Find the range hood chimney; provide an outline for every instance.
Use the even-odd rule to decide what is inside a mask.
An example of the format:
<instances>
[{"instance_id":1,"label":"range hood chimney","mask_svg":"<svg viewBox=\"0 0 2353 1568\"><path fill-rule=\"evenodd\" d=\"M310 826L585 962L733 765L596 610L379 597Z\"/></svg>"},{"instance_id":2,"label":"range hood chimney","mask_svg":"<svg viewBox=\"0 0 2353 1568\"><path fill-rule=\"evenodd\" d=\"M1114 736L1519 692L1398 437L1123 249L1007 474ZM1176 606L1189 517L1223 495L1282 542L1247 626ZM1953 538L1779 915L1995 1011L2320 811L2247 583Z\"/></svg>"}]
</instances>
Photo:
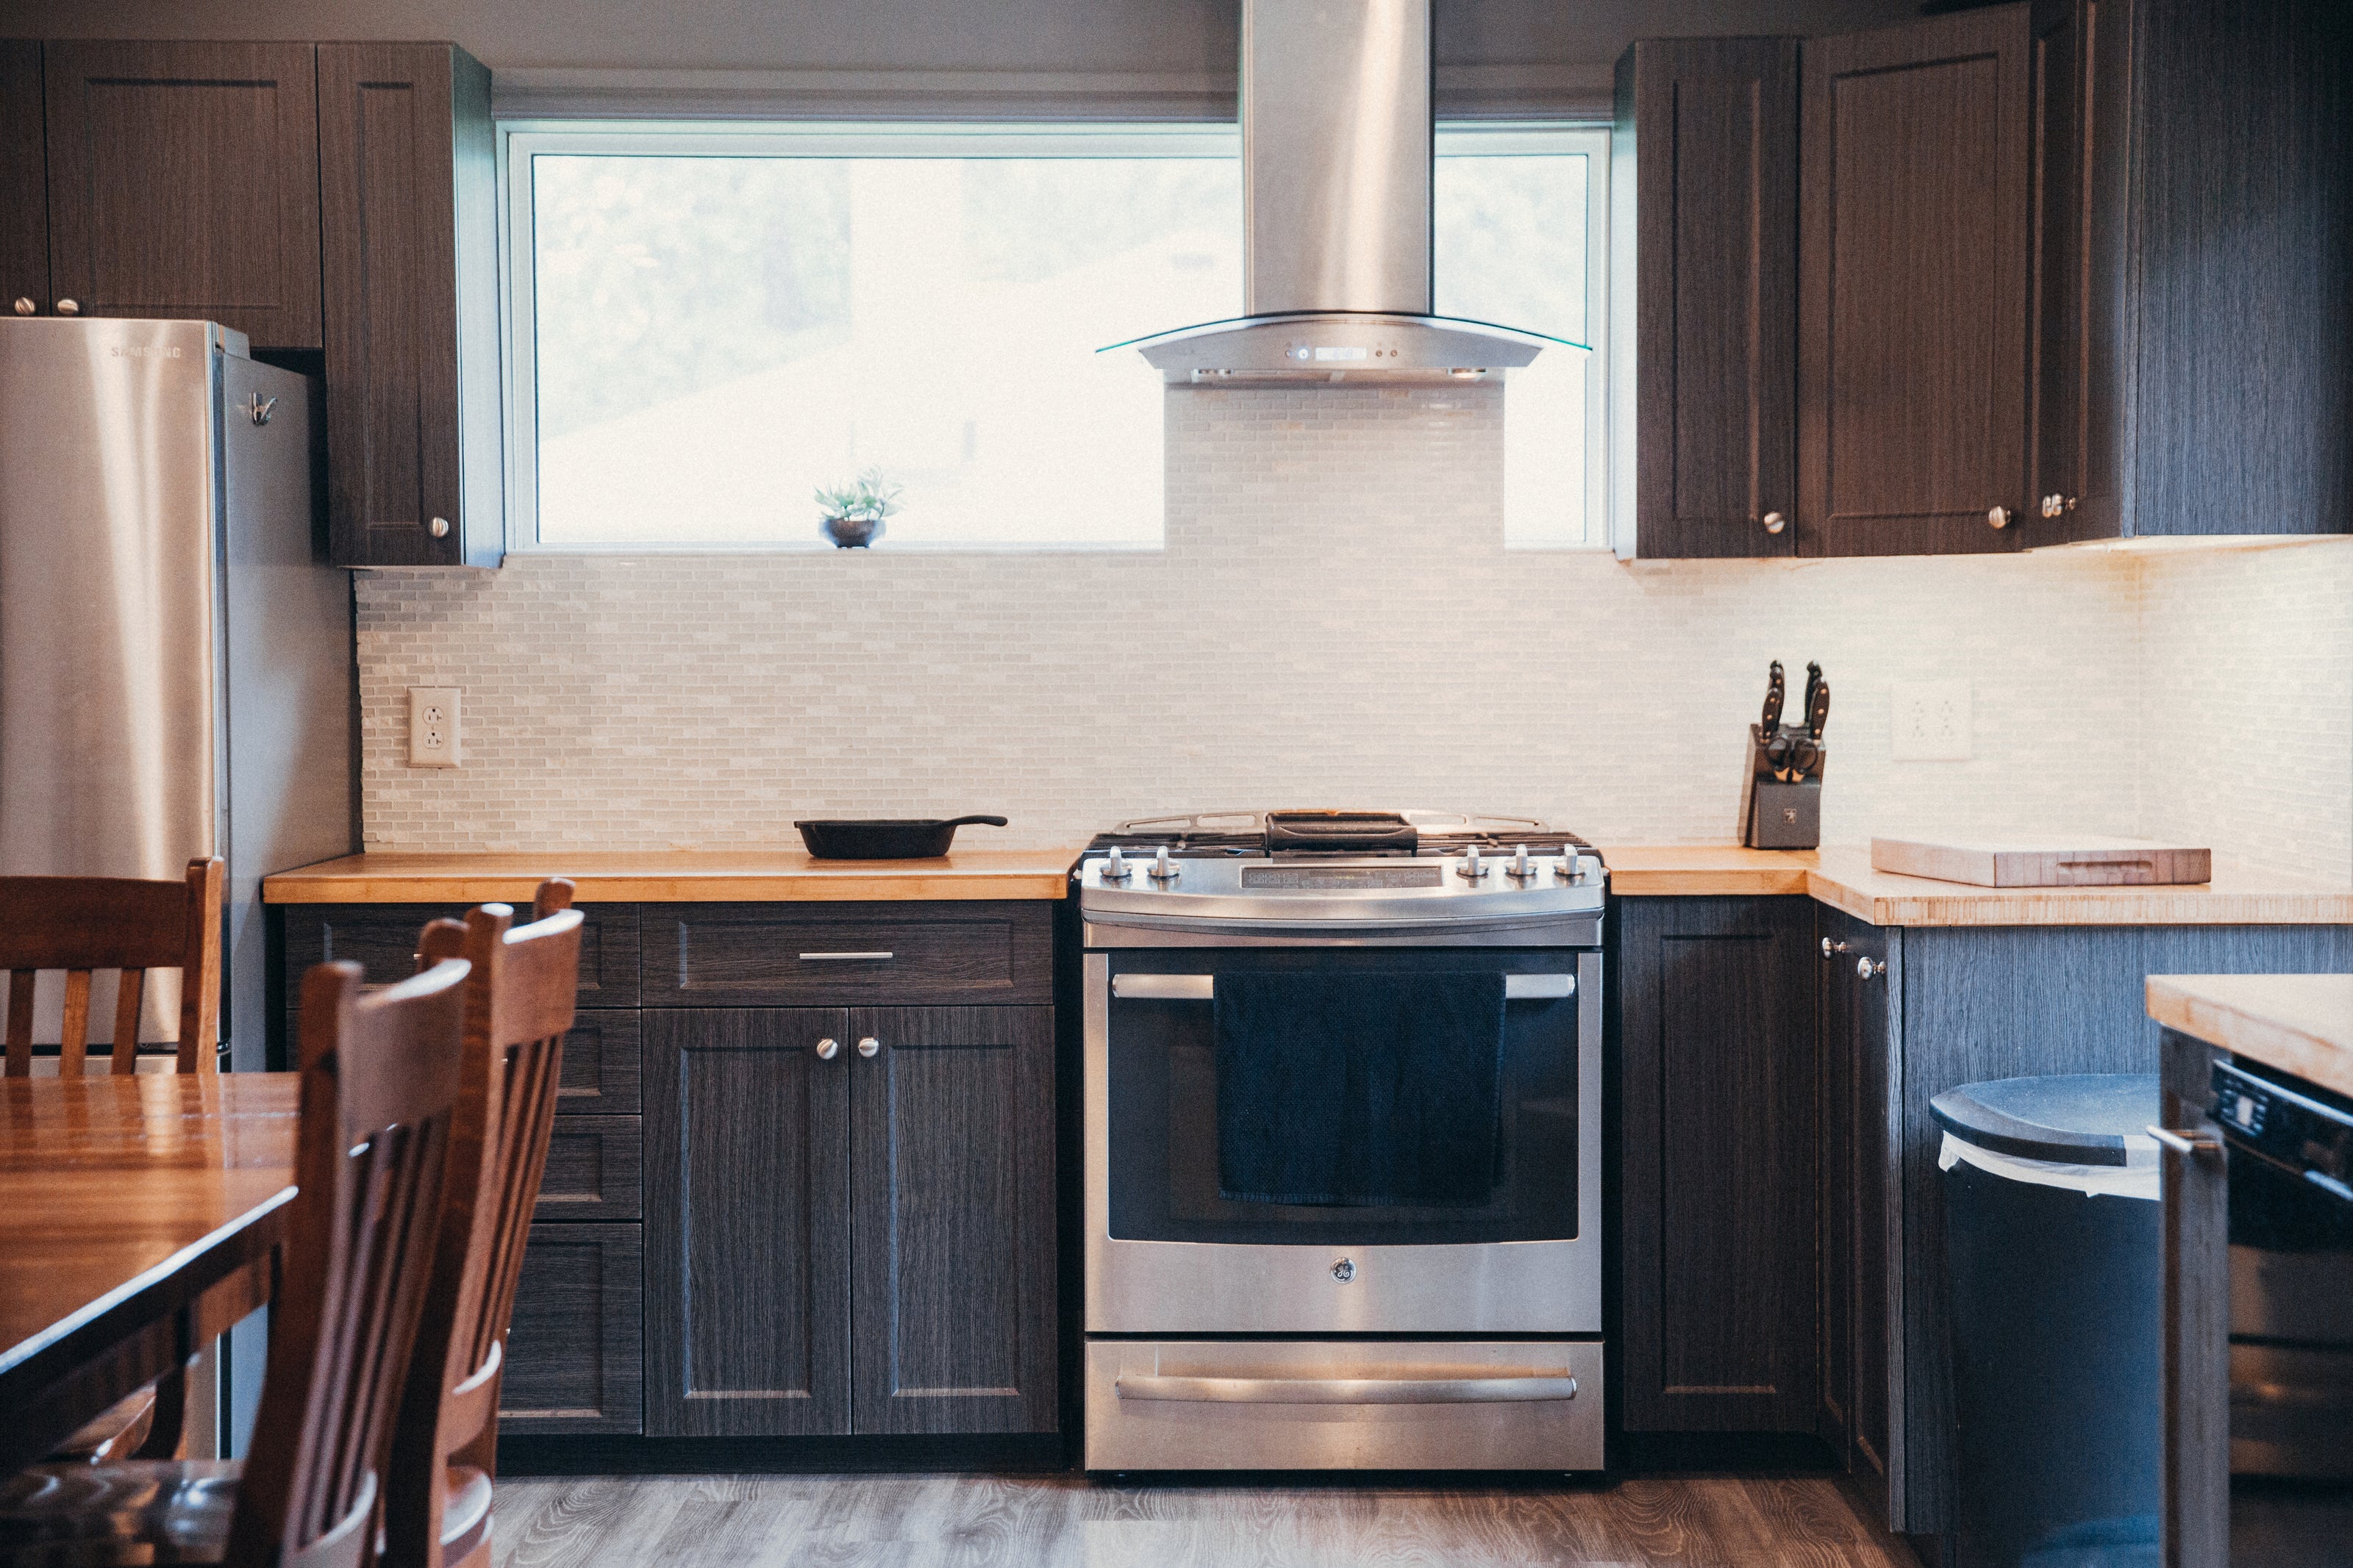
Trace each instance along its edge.
<instances>
[{"instance_id":1,"label":"range hood chimney","mask_svg":"<svg viewBox=\"0 0 2353 1568\"><path fill-rule=\"evenodd\" d=\"M1529 363L1543 348L1565 340L1431 314L1432 129L1430 0L1243 0L1240 88L1245 224L1245 316L1154 335L1102 351L1138 350L1170 384L1481 382Z\"/></svg>"}]
</instances>

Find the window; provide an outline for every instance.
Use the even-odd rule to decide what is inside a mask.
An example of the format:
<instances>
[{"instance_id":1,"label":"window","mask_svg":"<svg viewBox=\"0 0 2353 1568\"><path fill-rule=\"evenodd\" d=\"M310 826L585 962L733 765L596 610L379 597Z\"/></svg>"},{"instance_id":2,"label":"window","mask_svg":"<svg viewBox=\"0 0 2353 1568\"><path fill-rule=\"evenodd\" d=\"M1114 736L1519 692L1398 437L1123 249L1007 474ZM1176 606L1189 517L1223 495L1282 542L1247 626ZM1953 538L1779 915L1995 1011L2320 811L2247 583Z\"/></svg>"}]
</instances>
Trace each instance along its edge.
<instances>
[{"instance_id":1,"label":"window","mask_svg":"<svg viewBox=\"0 0 2353 1568\"><path fill-rule=\"evenodd\" d=\"M877 468L903 492L881 549L1156 549L1162 541L1163 387L1138 355L1094 352L1135 336L1240 313L1242 233L1238 140L1230 127L705 127L685 124L506 127L513 548L566 551L823 548L812 491ZM1438 310L1579 340L1603 319L1595 289L1606 132L1483 128L1440 132L1435 247ZM1598 354L1556 348L1514 379L1507 397L1508 537L1515 543L1584 543L1587 517L1599 518Z\"/></svg>"}]
</instances>

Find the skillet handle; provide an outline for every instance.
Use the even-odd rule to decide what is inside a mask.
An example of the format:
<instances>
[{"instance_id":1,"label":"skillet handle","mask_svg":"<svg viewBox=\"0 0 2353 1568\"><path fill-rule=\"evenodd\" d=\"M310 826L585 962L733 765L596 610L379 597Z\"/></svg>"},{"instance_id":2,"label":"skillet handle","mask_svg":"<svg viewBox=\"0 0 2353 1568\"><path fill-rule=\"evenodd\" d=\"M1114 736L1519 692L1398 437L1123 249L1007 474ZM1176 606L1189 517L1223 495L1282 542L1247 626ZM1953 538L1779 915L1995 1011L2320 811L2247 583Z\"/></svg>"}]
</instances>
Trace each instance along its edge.
<instances>
[{"instance_id":1,"label":"skillet handle","mask_svg":"<svg viewBox=\"0 0 2353 1568\"><path fill-rule=\"evenodd\" d=\"M963 816L940 822L936 826L954 827L969 825L982 825L1002 826L1008 825L1008 819L1000 816L981 815Z\"/></svg>"}]
</instances>

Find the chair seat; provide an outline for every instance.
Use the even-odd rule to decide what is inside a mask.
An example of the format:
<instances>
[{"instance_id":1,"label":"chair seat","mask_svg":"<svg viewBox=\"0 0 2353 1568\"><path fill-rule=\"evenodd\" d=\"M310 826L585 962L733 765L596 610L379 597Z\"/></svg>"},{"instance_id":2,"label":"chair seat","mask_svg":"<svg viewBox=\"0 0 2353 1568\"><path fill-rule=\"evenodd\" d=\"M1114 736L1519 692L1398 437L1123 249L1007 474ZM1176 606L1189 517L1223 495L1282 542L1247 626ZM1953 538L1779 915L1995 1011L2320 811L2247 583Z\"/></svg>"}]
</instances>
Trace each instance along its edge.
<instances>
[{"instance_id":1,"label":"chair seat","mask_svg":"<svg viewBox=\"0 0 2353 1568\"><path fill-rule=\"evenodd\" d=\"M12 1568L100 1568L104 1565L216 1563L224 1559L241 1467L236 1461L133 1461L121 1463L40 1465L0 1481L0 1563Z\"/></svg>"},{"instance_id":2,"label":"chair seat","mask_svg":"<svg viewBox=\"0 0 2353 1568\"><path fill-rule=\"evenodd\" d=\"M481 1468L452 1465L447 1470L447 1492L440 1542L444 1563L451 1568L465 1562L489 1541L492 1512L492 1483Z\"/></svg>"}]
</instances>

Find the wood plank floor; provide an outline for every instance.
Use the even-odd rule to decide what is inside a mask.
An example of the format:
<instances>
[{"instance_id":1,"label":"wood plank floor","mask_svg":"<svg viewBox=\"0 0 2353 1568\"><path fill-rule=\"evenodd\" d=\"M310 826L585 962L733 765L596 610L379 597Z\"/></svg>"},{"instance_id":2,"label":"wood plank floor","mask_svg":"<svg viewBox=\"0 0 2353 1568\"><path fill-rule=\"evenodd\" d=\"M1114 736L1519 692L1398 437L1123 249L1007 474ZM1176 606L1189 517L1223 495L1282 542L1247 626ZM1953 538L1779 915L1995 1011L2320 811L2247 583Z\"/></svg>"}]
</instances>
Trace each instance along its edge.
<instances>
[{"instance_id":1,"label":"wood plank floor","mask_svg":"<svg viewBox=\"0 0 2353 1568\"><path fill-rule=\"evenodd\" d=\"M1831 1481L1818 1477L1648 1478L1522 1489L1203 1485L1104 1486L1072 1476L760 1476L520 1479L499 1483L496 1504L497 1568L645 1563L663 1568L1391 1568L1416 1563L1463 1568L1678 1564L1704 1568L1916 1568L1910 1553L1863 1524Z\"/></svg>"}]
</instances>

